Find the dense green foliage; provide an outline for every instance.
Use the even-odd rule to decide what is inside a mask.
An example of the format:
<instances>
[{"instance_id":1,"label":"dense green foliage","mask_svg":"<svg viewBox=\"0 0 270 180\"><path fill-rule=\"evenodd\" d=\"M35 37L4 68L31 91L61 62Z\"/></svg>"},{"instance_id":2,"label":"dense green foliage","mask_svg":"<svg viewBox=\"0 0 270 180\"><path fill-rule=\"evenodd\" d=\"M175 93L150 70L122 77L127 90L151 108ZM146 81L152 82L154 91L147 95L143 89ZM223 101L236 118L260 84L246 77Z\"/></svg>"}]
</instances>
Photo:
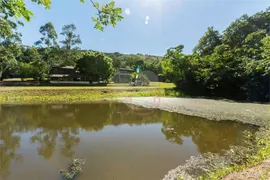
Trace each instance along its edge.
<instances>
[{"instance_id":1,"label":"dense green foliage","mask_svg":"<svg viewBox=\"0 0 270 180\"><path fill-rule=\"evenodd\" d=\"M58 35L52 23L48 21L45 25L41 26L39 30L41 37L35 44L35 46L24 46L20 44L21 35L15 31L17 27L16 23L11 24L11 32L9 32L0 36L0 44L1 42L0 51L0 78L5 78L20 77L23 81L27 78L32 78L36 80L44 80L48 77L51 67L55 65L62 66L72 66L77 67L77 69L81 74L85 74L89 80L95 81L100 79L108 81L119 68L124 68L128 67L135 71L136 67L140 66L141 70L147 70L152 72L157 75L162 73L161 64L161 57L155 56L137 54L135 55L125 55L118 53L106 53L106 55L102 53L91 51L81 50L76 46L82 43L80 37L76 32L76 27L74 24L64 25L60 34L64 37L62 41L58 41ZM157 81L157 78L153 80L151 81Z\"/></svg>"},{"instance_id":2,"label":"dense green foliage","mask_svg":"<svg viewBox=\"0 0 270 180\"><path fill-rule=\"evenodd\" d=\"M251 16L244 15L232 23L222 34L210 26L195 47L193 53L188 55L183 53L183 45L168 49L167 52L163 58L156 56L136 54L132 55L124 55L117 52L113 53L95 53L92 51L81 50L76 46L82 43L80 37L76 32L76 28L74 24L65 25L60 34L64 37L62 41L58 41L58 35L54 28L54 25L50 22L40 27L41 38L34 44L38 47L25 47L20 44L20 39L21 35L17 31L17 24L8 19L14 16L12 13L4 18L0 18L0 78L9 77L33 78L37 80L42 80L47 77L52 65L69 66L75 66L84 73L88 73L87 75L89 79L96 79L109 80L119 68L129 68L135 71L136 67L140 67L141 71L150 71L154 76L146 75L150 81L171 81L175 83L179 91L190 96L202 96L264 102L269 101L269 82L270 60L270 8L255 14ZM102 8L103 12L110 13L110 8L114 7L114 3L110 3L104 8L96 3L92 3L96 9ZM114 25L115 20L107 13L107 20L100 24L97 28L103 30L102 26L110 23ZM109 60L109 67L105 67L104 62L107 62ZM94 70L99 70L98 73L93 73ZM85 65L90 67L83 67Z\"/></svg>"},{"instance_id":3,"label":"dense green foliage","mask_svg":"<svg viewBox=\"0 0 270 180\"><path fill-rule=\"evenodd\" d=\"M20 45L19 47L20 35L16 31L17 25L23 25L21 18L27 21L30 21L34 14L29 10L23 0L1 0L0 3L0 81L4 77L14 73L16 68L17 73L21 74L23 76L31 76L37 73L23 73L26 69L31 70L29 69L37 68L29 64L17 63L17 59L21 52ZM70 64L75 65L73 60L78 54L73 51L54 50L59 46L57 42L57 34L52 23L50 22L40 27L40 32L42 35L41 39L36 42L35 45L41 47L45 47L48 49L43 49L41 54L43 58L47 64L47 69L54 63L53 60L58 59L62 59L61 65L65 65ZM92 19L95 24L95 28L99 30L103 31L104 27L110 25L115 26L117 22L121 21L124 18L120 15L122 14L122 9L115 6L115 2L113 0L108 3L104 5L98 5L100 3L91 1L93 6L97 11L97 17L93 17ZM61 41L63 48L71 50L72 46L82 43L78 35L74 34L76 27L72 24L63 27L63 32L60 34L65 36L65 40ZM31 0L30 2L36 3L43 6L47 9L50 9L51 0ZM64 54L64 57L58 55L60 54ZM84 0L80 0L81 3L84 3ZM40 80L40 77L36 78ZM65 60L63 63L63 58Z\"/></svg>"},{"instance_id":4,"label":"dense green foliage","mask_svg":"<svg viewBox=\"0 0 270 180\"><path fill-rule=\"evenodd\" d=\"M62 41L59 42L63 44L63 48L67 49L71 49L75 48L76 49L80 49L77 47L72 47L78 44L81 44L82 42L79 35L77 35L73 32L76 30L76 26L74 24L71 24L63 26L61 35L62 35L66 38Z\"/></svg>"},{"instance_id":5,"label":"dense green foliage","mask_svg":"<svg viewBox=\"0 0 270 180\"><path fill-rule=\"evenodd\" d=\"M187 95L194 96L220 97L238 100L260 101L264 102L270 100L269 91L270 51L270 39L269 35L270 29L270 10L269 8L264 11L257 13L252 16L244 15L235 21L220 35L219 32L210 27L199 41L192 55L187 55L182 52L184 46L181 45L177 47L169 49L163 59L162 66L164 74L172 80L176 85L178 89Z\"/></svg>"},{"instance_id":6,"label":"dense green foliage","mask_svg":"<svg viewBox=\"0 0 270 180\"><path fill-rule=\"evenodd\" d=\"M1 22L0 29L0 81L4 73L8 73L13 70L17 65L17 63L16 58L21 55L20 54L20 44L21 42L20 35L17 31L16 33L17 24L12 22L13 21L7 21L0 18L0 24Z\"/></svg>"},{"instance_id":7,"label":"dense green foliage","mask_svg":"<svg viewBox=\"0 0 270 180\"><path fill-rule=\"evenodd\" d=\"M136 67L140 66L141 72L144 72L148 77L150 81L164 81L158 78L162 76L162 70L161 63L162 57L158 56L149 55L135 54L123 54L116 52L114 53L106 53L106 55L113 59L113 65L116 70L120 68L126 68L126 67L130 68L135 71ZM147 72L152 72L153 75L152 76L147 74Z\"/></svg>"},{"instance_id":8,"label":"dense green foliage","mask_svg":"<svg viewBox=\"0 0 270 180\"><path fill-rule=\"evenodd\" d=\"M114 69L113 68L113 64L112 59L106 56L102 53L96 52L87 52L83 54L81 58L79 58L77 64L77 68L81 73L86 74L91 81L99 81L104 80L108 81L111 77L113 73Z\"/></svg>"}]
</instances>

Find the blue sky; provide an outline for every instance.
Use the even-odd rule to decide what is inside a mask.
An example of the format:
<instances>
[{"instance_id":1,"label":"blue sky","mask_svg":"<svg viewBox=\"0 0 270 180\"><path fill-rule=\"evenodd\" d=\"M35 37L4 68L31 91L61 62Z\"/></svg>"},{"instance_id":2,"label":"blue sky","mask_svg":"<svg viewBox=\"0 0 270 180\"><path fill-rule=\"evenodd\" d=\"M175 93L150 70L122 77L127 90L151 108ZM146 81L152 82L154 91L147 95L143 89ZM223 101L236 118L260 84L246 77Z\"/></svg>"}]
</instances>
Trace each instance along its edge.
<instances>
[{"instance_id":1,"label":"blue sky","mask_svg":"<svg viewBox=\"0 0 270 180\"><path fill-rule=\"evenodd\" d=\"M259 11L264 10L270 5L270 0L116 0L116 4L123 9L124 20L115 27L107 27L103 32L93 29L94 25L91 18L96 12L88 0L83 4L78 0L52 0L52 5L50 10L46 10L42 7L28 1L26 1L27 6L35 15L29 23L25 23L24 27L19 28L23 36L23 43L27 45L31 45L40 38L39 27L50 21L54 24L59 36L59 40L61 40L60 32L63 25L73 23L76 25L78 34L80 34L82 41L81 48L106 52L135 53L158 55L164 55L168 48L182 44L185 46L184 53L191 53L193 48L209 26L212 26L221 32L233 21L245 13L251 15ZM108 2L110 0L99 0L100 4Z\"/></svg>"}]
</instances>

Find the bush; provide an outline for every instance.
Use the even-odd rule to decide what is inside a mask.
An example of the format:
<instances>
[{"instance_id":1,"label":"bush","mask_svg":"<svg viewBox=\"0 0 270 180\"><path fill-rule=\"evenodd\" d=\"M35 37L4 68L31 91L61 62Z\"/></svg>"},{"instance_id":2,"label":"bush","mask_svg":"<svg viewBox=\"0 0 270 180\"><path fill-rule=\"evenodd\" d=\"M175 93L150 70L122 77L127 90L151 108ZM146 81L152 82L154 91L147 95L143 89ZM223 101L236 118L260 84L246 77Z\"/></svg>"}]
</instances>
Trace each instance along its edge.
<instances>
[{"instance_id":1,"label":"bush","mask_svg":"<svg viewBox=\"0 0 270 180\"><path fill-rule=\"evenodd\" d=\"M18 73L18 74L22 80L22 81L26 78L34 77L33 76L34 68L31 64L27 63L25 63L21 62L20 64L19 62Z\"/></svg>"}]
</instances>

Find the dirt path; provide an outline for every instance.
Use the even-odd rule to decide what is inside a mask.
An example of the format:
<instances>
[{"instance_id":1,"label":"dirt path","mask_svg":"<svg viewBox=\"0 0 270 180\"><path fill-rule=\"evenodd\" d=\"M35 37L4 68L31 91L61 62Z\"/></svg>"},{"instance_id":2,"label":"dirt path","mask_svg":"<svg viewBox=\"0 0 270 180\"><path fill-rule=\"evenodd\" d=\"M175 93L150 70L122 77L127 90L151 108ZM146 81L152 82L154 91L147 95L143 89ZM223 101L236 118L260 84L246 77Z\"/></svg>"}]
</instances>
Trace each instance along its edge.
<instances>
[{"instance_id":1,"label":"dirt path","mask_svg":"<svg viewBox=\"0 0 270 180\"><path fill-rule=\"evenodd\" d=\"M206 118L212 120L229 120L247 123L260 126L264 126L270 124L270 104L241 103L231 102L219 100L196 99L186 98L169 98L147 97L136 97L132 98L117 98L120 102L128 103L141 106L148 108L154 108L188 115L201 117Z\"/></svg>"}]
</instances>

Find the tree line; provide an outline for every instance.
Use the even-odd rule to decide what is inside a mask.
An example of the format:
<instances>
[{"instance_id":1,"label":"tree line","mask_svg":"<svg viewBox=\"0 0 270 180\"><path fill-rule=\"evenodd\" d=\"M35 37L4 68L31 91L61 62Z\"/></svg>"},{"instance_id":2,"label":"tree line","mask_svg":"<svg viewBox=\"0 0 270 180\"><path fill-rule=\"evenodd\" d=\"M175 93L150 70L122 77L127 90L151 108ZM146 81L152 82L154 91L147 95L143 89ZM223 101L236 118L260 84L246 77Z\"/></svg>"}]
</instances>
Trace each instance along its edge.
<instances>
[{"instance_id":1,"label":"tree line","mask_svg":"<svg viewBox=\"0 0 270 180\"><path fill-rule=\"evenodd\" d=\"M33 46L25 46L21 44L21 34L17 30L17 25L15 24L10 34L3 34L0 38L0 75L1 79L14 77L27 78L33 78L40 81L44 80L48 75L52 66L56 65L61 66L73 66L82 73L87 75L89 79L96 80L100 79L109 81L119 68L132 68L134 71L136 67L140 66L142 70L147 70L152 71L156 74L162 74L161 63L161 57L148 55L136 54L125 55L117 52L113 53L104 53L87 50L82 50L78 47L82 42L81 38L76 32L76 26L73 24L63 25L61 34L63 40L58 41L59 36L51 22L49 22L40 27L39 31L41 36L34 44Z\"/></svg>"},{"instance_id":2,"label":"tree line","mask_svg":"<svg viewBox=\"0 0 270 180\"><path fill-rule=\"evenodd\" d=\"M21 35L17 30L17 26L25 24L20 20L23 19L29 22L34 14L27 7L23 0L13 0L9 1L1 1L0 4L0 80L11 75L16 74L23 78L26 77L33 77L34 79L41 80L47 75L52 64L58 61L58 64L74 64L74 57L78 58L77 55L82 56L89 56L89 59L93 59L93 55L95 57L105 56L102 54L97 55L97 54L88 52L85 54L79 53L75 45L82 43L79 36L73 33L76 29L75 25L72 24L64 26L61 33L65 38L61 43L63 47L58 46L56 39L57 39L57 34L52 23L48 23L41 27L40 28L40 32L43 36L34 44L39 48L33 47L26 47L21 45ZM97 10L96 16L91 18L94 23L94 28L98 30L103 31L106 26L110 25L114 26L123 19L121 8L117 7L114 0L102 5L97 2L90 0L93 8ZM30 2L42 6L46 9L51 9L51 0L31 0ZM108 58L103 58L105 63ZM111 67L109 61L107 67ZM84 0L80 0L81 3L84 3Z\"/></svg>"},{"instance_id":3,"label":"tree line","mask_svg":"<svg viewBox=\"0 0 270 180\"><path fill-rule=\"evenodd\" d=\"M75 66L80 71L86 73L90 77L94 79L101 79L110 80L114 73L121 67L129 67L134 70L138 65L144 70L151 71L167 80L174 82L178 91L190 96L196 96L219 97L237 100L242 100L267 102L269 99L270 39L269 35L270 27L270 8L250 16L245 14L233 22L221 33L212 27L208 28L195 47L192 54L183 54L183 44L169 49L163 57L137 54L133 55L125 55L118 53L104 53L85 50L79 50L78 45L82 43L80 37L76 32L76 27L72 24L64 26L60 35L64 37L63 41L57 42L58 35L52 23L47 23L39 29L41 37L35 44L35 46L28 47L21 45L21 35L17 30L17 26L21 24L19 21L14 22L10 20L18 9L9 9L15 7L3 4L5 5L0 7L6 17L0 18L0 78L11 77L16 75L22 78L31 77L37 80L41 80L45 79L49 72L52 65L58 65L63 66L70 65ZM113 9L114 3L105 7ZM97 3L94 7L98 9L99 5ZM96 28L103 30L99 27Z\"/></svg>"},{"instance_id":4,"label":"tree line","mask_svg":"<svg viewBox=\"0 0 270 180\"><path fill-rule=\"evenodd\" d=\"M162 65L163 73L174 82L178 90L187 95L192 96L196 96L219 97L237 100L268 102L270 101L269 81L270 61L270 7L265 10L257 13L251 16L244 14L229 25L222 34L217 31L213 27L209 27L198 43L195 47L192 54L184 54L182 51L185 46L181 45L168 49L162 61Z\"/></svg>"}]
</instances>

